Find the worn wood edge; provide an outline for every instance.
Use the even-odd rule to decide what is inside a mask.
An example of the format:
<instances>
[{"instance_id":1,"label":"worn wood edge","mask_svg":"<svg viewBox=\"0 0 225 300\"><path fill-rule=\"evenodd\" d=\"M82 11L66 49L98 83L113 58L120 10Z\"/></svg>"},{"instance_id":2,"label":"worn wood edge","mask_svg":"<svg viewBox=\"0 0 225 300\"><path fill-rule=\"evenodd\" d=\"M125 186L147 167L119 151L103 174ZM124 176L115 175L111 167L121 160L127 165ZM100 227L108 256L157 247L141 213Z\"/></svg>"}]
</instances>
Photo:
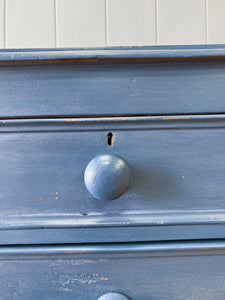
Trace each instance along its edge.
<instances>
[{"instance_id":1,"label":"worn wood edge","mask_svg":"<svg viewBox=\"0 0 225 300\"><path fill-rule=\"evenodd\" d=\"M9 132L48 132L71 131L82 131L113 130L139 130L143 129L156 130L182 129L225 128L225 114L205 114L203 115L177 115L155 116L124 116L116 117L118 116L110 117L75 117L59 118L55 117L47 118L30 117L22 118L0 118L0 133Z\"/></svg>"},{"instance_id":2,"label":"worn wood edge","mask_svg":"<svg viewBox=\"0 0 225 300\"><path fill-rule=\"evenodd\" d=\"M91 62L105 60L116 60L156 59L179 59L214 58L225 58L225 45L192 45L190 46L155 46L133 47L118 47L100 48L68 49L4 49L0 50L0 62L9 65L16 62L37 63L43 62L52 63L62 63L67 61L67 63L80 61L85 62Z\"/></svg>"},{"instance_id":3,"label":"worn wood edge","mask_svg":"<svg viewBox=\"0 0 225 300\"><path fill-rule=\"evenodd\" d=\"M127 258L132 256L136 257L142 254L146 257L157 256L166 256L195 255L225 255L225 241L221 240L215 240L211 241L207 240L200 241L158 242L132 243L97 244L93 245L86 244L82 245L39 245L7 246L0 246L0 259L5 259L5 256L22 256L22 260L24 256L31 257L32 260L36 256L45 256L47 260L51 256L63 255L65 259L69 256L78 256L79 259L85 258L85 256L92 255L108 255L113 257L114 255L118 256L126 254Z\"/></svg>"},{"instance_id":4,"label":"worn wood edge","mask_svg":"<svg viewBox=\"0 0 225 300\"><path fill-rule=\"evenodd\" d=\"M204 62L209 63L210 61L214 61L218 60L224 62L225 56L204 56L200 57L197 56L193 57L163 57L159 58L155 57L141 58L92 58L88 59L84 58L78 59L65 59L33 60L27 60L5 61L0 61L0 66L18 66L49 65L57 65L82 64L87 64L108 63L113 63L113 64L121 62L122 63L132 63L132 62L136 63L141 62L162 63L178 62L182 63L191 62Z\"/></svg>"},{"instance_id":5,"label":"worn wood edge","mask_svg":"<svg viewBox=\"0 0 225 300\"><path fill-rule=\"evenodd\" d=\"M157 226L163 227L164 226L191 225L210 225L225 224L225 210L176 210L178 211L168 210L169 211L146 212L147 211L129 212L112 215L96 213L74 214L55 214L37 215L33 214L21 215L12 215L2 216L0 220L0 230L18 230L41 229L54 229L77 228L97 228L122 227Z\"/></svg>"}]
</instances>

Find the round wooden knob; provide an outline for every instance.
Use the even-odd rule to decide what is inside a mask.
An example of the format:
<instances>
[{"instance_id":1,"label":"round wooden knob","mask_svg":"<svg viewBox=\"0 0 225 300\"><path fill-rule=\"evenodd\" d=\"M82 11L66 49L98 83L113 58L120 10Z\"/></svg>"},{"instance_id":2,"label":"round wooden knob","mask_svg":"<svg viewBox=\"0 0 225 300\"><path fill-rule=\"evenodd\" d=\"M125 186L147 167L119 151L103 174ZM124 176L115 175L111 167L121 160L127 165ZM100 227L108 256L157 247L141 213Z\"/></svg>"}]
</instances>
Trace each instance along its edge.
<instances>
[{"instance_id":1,"label":"round wooden knob","mask_svg":"<svg viewBox=\"0 0 225 300\"><path fill-rule=\"evenodd\" d=\"M117 293L110 293L106 294L100 297L98 300L129 300L127 297L121 294Z\"/></svg>"},{"instance_id":2,"label":"round wooden knob","mask_svg":"<svg viewBox=\"0 0 225 300\"><path fill-rule=\"evenodd\" d=\"M86 168L84 176L85 184L87 189L94 198L101 200L113 200L120 197L127 189L129 184L130 178L130 169L126 161L119 157L114 155L107 155L100 155L91 160Z\"/></svg>"}]
</instances>

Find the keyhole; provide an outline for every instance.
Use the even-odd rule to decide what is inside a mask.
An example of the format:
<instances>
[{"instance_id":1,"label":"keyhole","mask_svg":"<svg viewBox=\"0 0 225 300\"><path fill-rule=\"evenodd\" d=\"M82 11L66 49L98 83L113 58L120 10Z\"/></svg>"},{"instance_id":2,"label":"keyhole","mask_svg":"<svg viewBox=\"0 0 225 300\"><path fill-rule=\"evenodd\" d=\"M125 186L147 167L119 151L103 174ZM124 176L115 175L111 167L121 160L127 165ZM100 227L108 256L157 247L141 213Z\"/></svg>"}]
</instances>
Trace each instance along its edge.
<instances>
[{"instance_id":1,"label":"keyhole","mask_svg":"<svg viewBox=\"0 0 225 300\"><path fill-rule=\"evenodd\" d=\"M107 135L107 140L108 146L112 146L113 142L113 136L112 132L109 132Z\"/></svg>"}]
</instances>

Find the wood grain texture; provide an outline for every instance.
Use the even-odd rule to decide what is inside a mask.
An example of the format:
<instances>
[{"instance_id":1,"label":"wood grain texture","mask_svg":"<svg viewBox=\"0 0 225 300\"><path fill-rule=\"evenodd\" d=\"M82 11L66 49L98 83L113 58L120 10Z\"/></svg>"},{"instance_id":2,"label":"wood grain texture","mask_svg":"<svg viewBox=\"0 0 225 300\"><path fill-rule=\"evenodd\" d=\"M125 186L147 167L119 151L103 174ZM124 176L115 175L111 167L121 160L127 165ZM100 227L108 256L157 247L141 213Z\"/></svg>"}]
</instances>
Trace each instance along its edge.
<instances>
[{"instance_id":1,"label":"wood grain texture","mask_svg":"<svg viewBox=\"0 0 225 300\"><path fill-rule=\"evenodd\" d=\"M168 298L173 299L213 299L224 300L224 254L224 243L215 241L214 243L207 242L197 243L171 243L132 245L99 245L78 247L74 246L38 247L15 247L14 249L3 247L1 251L0 296L4 299L41 299L45 298L52 299L64 299L95 300L104 294L112 291L121 293L133 300L143 300Z\"/></svg>"},{"instance_id":2,"label":"wood grain texture","mask_svg":"<svg viewBox=\"0 0 225 300\"><path fill-rule=\"evenodd\" d=\"M0 166L4 172L0 175L1 189L0 197L1 205L1 240L3 244L16 242L9 230L16 230L21 243L26 241L26 230L39 229L40 237L30 232L30 239L43 243L47 239L49 243L54 241L77 242L84 231L80 242L95 240L101 235L101 241L107 236L107 242L111 239L108 227L144 226L145 239L154 240L157 232L157 239L199 238L225 237L221 227L224 223L224 177L225 169L222 163L224 155L223 150L224 120L218 115L202 121L202 116L192 118L188 116L175 117L162 117L158 121L153 119L151 128L151 117L143 123L144 119L140 120L143 127L138 130L138 118L122 125L120 119L113 132L115 138L112 146L108 146L107 139L108 129L112 123L116 124L116 120L111 119L108 125L100 120L88 122L88 118L76 126L80 119L67 119L62 121L59 128L54 120L44 121L43 127L37 120L29 121L11 121L1 120L2 132L0 142ZM99 201L92 197L85 188L84 173L88 162L99 154L115 154L125 159L131 168L131 181L128 191L121 197L113 201ZM125 240L134 241L141 238L130 228ZM86 228L95 227L97 231L90 240ZM124 238L125 231L118 229L117 242ZM84 228L71 236L72 232L65 229ZM194 236L193 226L201 225ZM169 226L178 226L171 232ZM50 232L45 229L52 229L52 234L49 239ZM114 232L111 241L115 241L115 230ZM183 234L183 225L187 226ZM152 230L151 226L159 228ZM168 233L166 238L164 229ZM168 125L171 121L173 126Z\"/></svg>"},{"instance_id":3,"label":"wood grain texture","mask_svg":"<svg viewBox=\"0 0 225 300\"><path fill-rule=\"evenodd\" d=\"M1 193L1 213L5 215L24 214L84 213L105 212L108 206L108 212L133 211L157 211L161 209L173 210L182 209L224 209L223 202L224 187L223 182L223 147L221 146L224 129L206 129L174 130L160 130L131 132L127 131L115 131L115 139L113 147L108 147L107 143L106 132L74 132L2 134L0 144L1 156L0 161L4 173L1 177L2 188ZM99 154L105 153L116 154L126 159L133 170L133 180L130 186L129 192L116 201L108 202L102 202L92 198L85 189L83 178L85 169L90 160ZM139 151L139 145L144 144L145 148ZM9 191L10 182L13 186Z\"/></svg>"},{"instance_id":4,"label":"wood grain texture","mask_svg":"<svg viewBox=\"0 0 225 300\"><path fill-rule=\"evenodd\" d=\"M55 25L54 4L54 0L10 0L6 0L6 26L5 31L6 43L5 48L33 48L37 47L42 48L53 48L56 46L55 41Z\"/></svg>"},{"instance_id":5,"label":"wood grain texture","mask_svg":"<svg viewBox=\"0 0 225 300\"><path fill-rule=\"evenodd\" d=\"M186 60L176 62L172 60L158 63L149 61L100 62L82 63L76 62L71 64L26 66L1 66L0 71L0 117L31 116L55 116L120 115L196 113L224 113L224 105L223 96L225 92L225 59L215 60L211 58L207 60L192 61Z\"/></svg>"},{"instance_id":6,"label":"wood grain texture","mask_svg":"<svg viewBox=\"0 0 225 300\"><path fill-rule=\"evenodd\" d=\"M105 0L56 0L56 20L57 28L56 32L57 38L57 47L97 47L106 46L106 35L105 4Z\"/></svg>"}]
</instances>

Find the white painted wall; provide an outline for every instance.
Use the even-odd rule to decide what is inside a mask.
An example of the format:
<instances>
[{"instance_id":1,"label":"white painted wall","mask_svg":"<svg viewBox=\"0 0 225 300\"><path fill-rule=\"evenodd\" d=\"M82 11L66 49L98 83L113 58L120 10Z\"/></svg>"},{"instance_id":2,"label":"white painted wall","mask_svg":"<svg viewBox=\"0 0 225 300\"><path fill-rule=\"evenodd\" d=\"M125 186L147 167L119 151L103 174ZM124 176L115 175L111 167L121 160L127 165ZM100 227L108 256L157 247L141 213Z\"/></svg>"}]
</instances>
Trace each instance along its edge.
<instances>
[{"instance_id":1,"label":"white painted wall","mask_svg":"<svg viewBox=\"0 0 225 300\"><path fill-rule=\"evenodd\" d=\"M205 44L210 43L225 44L225 0L0 0L0 48L43 48L66 47L91 47L149 45L166 45Z\"/></svg>"}]
</instances>

